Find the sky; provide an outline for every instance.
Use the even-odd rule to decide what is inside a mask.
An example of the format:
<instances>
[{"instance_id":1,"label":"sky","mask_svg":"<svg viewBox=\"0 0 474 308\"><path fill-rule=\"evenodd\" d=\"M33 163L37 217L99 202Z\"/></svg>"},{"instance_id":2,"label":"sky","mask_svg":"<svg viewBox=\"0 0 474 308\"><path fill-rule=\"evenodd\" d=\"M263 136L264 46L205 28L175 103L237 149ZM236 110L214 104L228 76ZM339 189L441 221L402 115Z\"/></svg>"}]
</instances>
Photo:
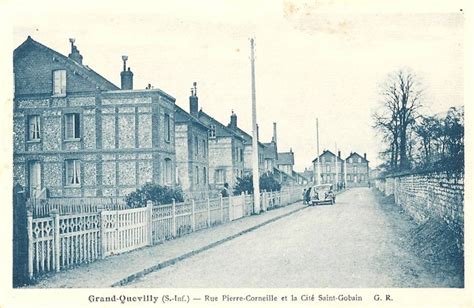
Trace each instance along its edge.
<instances>
[{"instance_id":1,"label":"sky","mask_svg":"<svg viewBox=\"0 0 474 308\"><path fill-rule=\"evenodd\" d=\"M345 158L352 151L367 155L371 168L380 162L376 157L382 149L380 139L371 126L371 116L380 102L380 87L389 74L400 69L409 69L416 74L423 88L423 112L430 114L446 111L450 106L463 106L464 15L457 1L415 8L404 0L392 5L386 1L360 1L357 6L346 1L203 1L168 1L110 2L78 1L69 5L54 1L25 6L18 0L12 7L12 46L19 46L28 36L65 55L70 52L69 38L75 38L84 63L120 87L121 55L128 55L136 89L145 88L149 83L175 97L177 105L189 111L188 98L193 81L197 82L200 108L223 123L228 125L232 109L237 114L239 127L251 134L251 110L250 37L256 38L256 77L257 121L259 125L260 141L267 142L272 138L272 122L277 122L279 152L291 149L295 154L295 170L302 171L316 156L316 117L319 122L320 149L335 151L336 145Z\"/></svg>"}]
</instances>

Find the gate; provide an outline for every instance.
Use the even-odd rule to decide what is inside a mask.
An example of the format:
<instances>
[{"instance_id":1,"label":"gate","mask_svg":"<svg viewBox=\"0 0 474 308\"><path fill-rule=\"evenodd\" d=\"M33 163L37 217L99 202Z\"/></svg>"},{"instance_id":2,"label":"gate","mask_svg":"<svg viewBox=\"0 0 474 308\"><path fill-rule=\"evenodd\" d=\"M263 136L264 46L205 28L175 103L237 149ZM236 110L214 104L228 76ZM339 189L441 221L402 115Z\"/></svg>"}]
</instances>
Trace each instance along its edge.
<instances>
[{"instance_id":1,"label":"gate","mask_svg":"<svg viewBox=\"0 0 474 308\"><path fill-rule=\"evenodd\" d=\"M18 184L13 188L13 287L19 287L29 282L28 271L28 245L27 222L26 194L22 186Z\"/></svg>"}]
</instances>

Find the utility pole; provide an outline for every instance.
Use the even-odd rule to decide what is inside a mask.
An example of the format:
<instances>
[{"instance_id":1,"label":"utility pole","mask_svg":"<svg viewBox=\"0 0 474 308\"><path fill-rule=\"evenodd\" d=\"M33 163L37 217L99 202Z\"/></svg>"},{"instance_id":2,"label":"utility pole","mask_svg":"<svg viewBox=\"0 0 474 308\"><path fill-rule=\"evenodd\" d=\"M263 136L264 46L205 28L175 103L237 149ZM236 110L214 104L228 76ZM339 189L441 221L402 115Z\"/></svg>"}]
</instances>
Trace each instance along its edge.
<instances>
[{"instance_id":1,"label":"utility pole","mask_svg":"<svg viewBox=\"0 0 474 308\"><path fill-rule=\"evenodd\" d=\"M260 200L259 177L259 166L258 143L257 125L256 104L256 95L255 72L255 63L254 38L250 38L251 50L251 66L252 106L252 157L253 177L254 199L254 213L259 215L260 211Z\"/></svg>"},{"instance_id":2,"label":"utility pole","mask_svg":"<svg viewBox=\"0 0 474 308\"><path fill-rule=\"evenodd\" d=\"M317 142L317 169L316 184L320 184L321 173L320 166L320 159L319 138L319 131L318 122L318 118L316 118L316 124Z\"/></svg>"}]
</instances>

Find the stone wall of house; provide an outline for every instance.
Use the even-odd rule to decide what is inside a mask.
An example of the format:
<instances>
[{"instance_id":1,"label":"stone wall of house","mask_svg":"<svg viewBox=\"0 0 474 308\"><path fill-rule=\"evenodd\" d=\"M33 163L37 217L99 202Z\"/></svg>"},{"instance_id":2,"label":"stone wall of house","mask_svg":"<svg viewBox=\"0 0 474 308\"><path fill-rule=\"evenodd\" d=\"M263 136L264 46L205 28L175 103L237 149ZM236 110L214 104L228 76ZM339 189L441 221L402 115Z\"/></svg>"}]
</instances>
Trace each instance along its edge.
<instances>
[{"instance_id":1,"label":"stone wall of house","mask_svg":"<svg viewBox=\"0 0 474 308\"><path fill-rule=\"evenodd\" d=\"M455 234L458 250L463 251L464 217L464 176L461 174L453 174L445 172L433 172L431 173L402 175L389 177L375 180L375 186L387 196L393 196L396 204L403 208L414 220L420 224L430 221L437 222L433 225L443 225Z\"/></svg>"}]
</instances>

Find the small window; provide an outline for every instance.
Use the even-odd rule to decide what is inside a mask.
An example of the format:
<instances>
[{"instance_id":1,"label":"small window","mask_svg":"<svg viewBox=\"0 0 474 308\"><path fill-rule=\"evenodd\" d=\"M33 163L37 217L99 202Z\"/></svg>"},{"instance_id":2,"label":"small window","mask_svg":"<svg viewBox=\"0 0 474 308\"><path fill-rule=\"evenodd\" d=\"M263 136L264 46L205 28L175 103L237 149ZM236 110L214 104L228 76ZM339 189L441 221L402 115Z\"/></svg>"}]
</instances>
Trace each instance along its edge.
<instances>
[{"instance_id":1,"label":"small window","mask_svg":"<svg viewBox=\"0 0 474 308\"><path fill-rule=\"evenodd\" d=\"M359 164L360 162L361 164L362 160L359 156L358 161Z\"/></svg>"},{"instance_id":2,"label":"small window","mask_svg":"<svg viewBox=\"0 0 474 308\"><path fill-rule=\"evenodd\" d=\"M169 114L165 114L164 119L164 125L165 141L170 142L171 138L171 129L170 116Z\"/></svg>"},{"instance_id":3,"label":"small window","mask_svg":"<svg viewBox=\"0 0 474 308\"><path fill-rule=\"evenodd\" d=\"M80 137L80 114L78 113L67 113L69 114L65 114L65 126L66 124L65 131L65 139L68 140L75 139L79 139Z\"/></svg>"},{"instance_id":4,"label":"small window","mask_svg":"<svg viewBox=\"0 0 474 308\"><path fill-rule=\"evenodd\" d=\"M203 171L203 183L206 184L207 184L207 170L204 166Z\"/></svg>"},{"instance_id":5,"label":"small window","mask_svg":"<svg viewBox=\"0 0 474 308\"><path fill-rule=\"evenodd\" d=\"M196 180L196 184L199 184L199 168L197 165L195 168Z\"/></svg>"},{"instance_id":6,"label":"small window","mask_svg":"<svg viewBox=\"0 0 474 308\"><path fill-rule=\"evenodd\" d=\"M214 125L210 125L209 134L209 138L215 138L216 136L216 126Z\"/></svg>"},{"instance_id":7,"label":"small window","mask_svg":"<svg viewBox=\"0 0 474 308\"><path fill-rule=\"evenodd\" d=\"M207 151L206 140L202 140L202 141L203 157L206 158L207 156Z\"/></svg>"},{"instance_id":8,"label":"small window","mask_svg":"<svg viewBox=\"0 0 474 308\"><path fill-rule=\"evenodd\" d=\"M28 140L32 141L39 140L40 138L40 119L39 115L33 115L28 117Z\"/></svg>"},{"instance_id":9,"label":"small window","mask_svg":"<svg viewBox=\"0 0 474 308\"><path fill-rule=\"evenodd\" d=\"M240 160L242 163L243 159L243 149L240 149Z\"/></svg>"},{"instance_id":10,"label":"small window","mask_svg":"<svg viewBox=\"0 0 474 308\"><path fill-rule=\"evenodd\" d=\"M80 185L81 181L80 176L80 161L78 160L66 160L66 186L76 186Z\"/></svg>"},{"instance_id":11,"label":"small window","mask_svg":"<svg viewBox=\"0 0 474 308\"><path fill-rule=\"evenodd\" d=\"M199 148L198 137L195 137L194 139L195 157L197 157L199 152Z\"/></svg>"},{"instance_id":12,"label":"small window","mask_svg":"<svg viewBox=\"0 0 474 308\"><path fill-rule=\"evenodd\" d=\"M66 95L66 70L56 70L54 71L53 72L53 95Z\"/></svg>"}]
</instances>

